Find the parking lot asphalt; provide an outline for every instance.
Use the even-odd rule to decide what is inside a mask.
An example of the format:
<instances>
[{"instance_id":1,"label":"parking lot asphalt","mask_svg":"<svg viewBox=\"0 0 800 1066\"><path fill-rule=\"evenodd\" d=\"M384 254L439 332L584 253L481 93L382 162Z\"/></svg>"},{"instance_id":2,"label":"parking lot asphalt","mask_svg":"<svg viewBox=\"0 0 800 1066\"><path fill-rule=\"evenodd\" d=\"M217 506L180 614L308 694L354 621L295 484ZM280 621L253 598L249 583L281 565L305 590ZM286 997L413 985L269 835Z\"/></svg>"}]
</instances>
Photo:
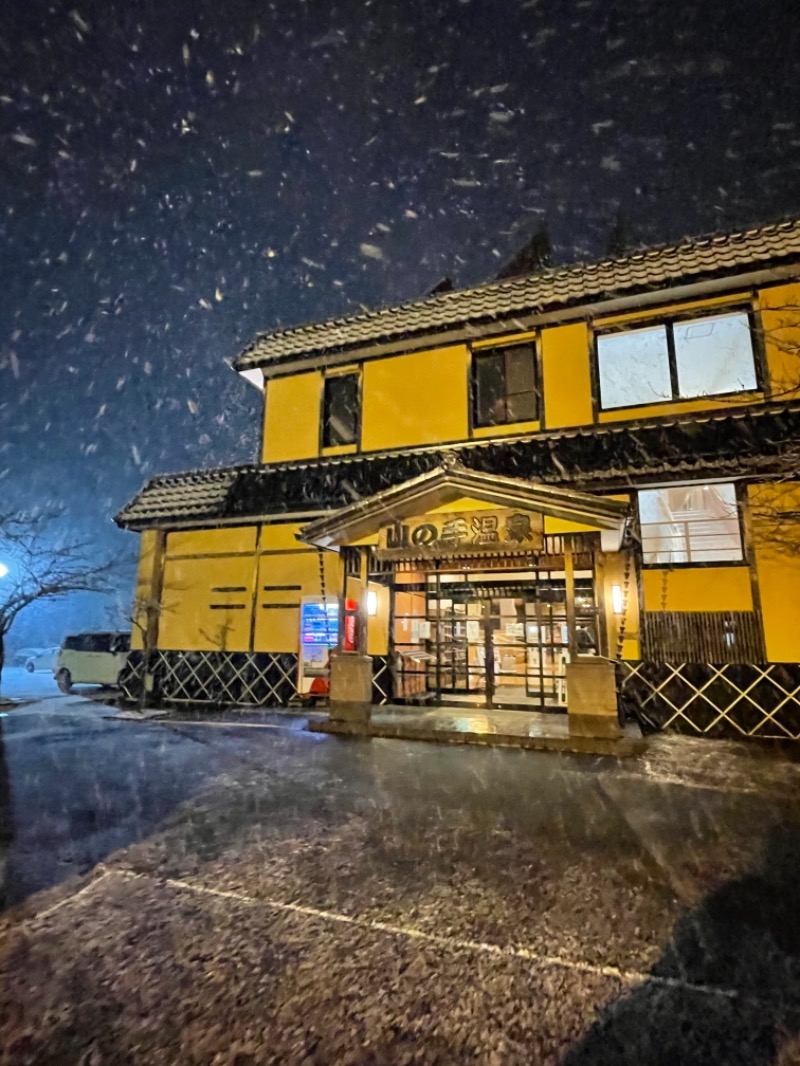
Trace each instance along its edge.
<instances>
[{"instance_id":1,"label":"parking lot asphalt","mask_svg":"<svg viewBox=\"0 0 800 1066\"><path fill-rule=\"evenodd\" d=\"M688 738L657 738L644 757L626 760L497 749L466 749L391 740L353 740L309 734L300 717L273 712L145 722L109 720L112 709L83 698L55 696L18 707L2 718L8 911L0 924L0 1063L570 1063L733 1063L787 1066L800 1060L800 921L795 903L800 872L800 764L785 753Z\"/></svg>"}]
</instances>

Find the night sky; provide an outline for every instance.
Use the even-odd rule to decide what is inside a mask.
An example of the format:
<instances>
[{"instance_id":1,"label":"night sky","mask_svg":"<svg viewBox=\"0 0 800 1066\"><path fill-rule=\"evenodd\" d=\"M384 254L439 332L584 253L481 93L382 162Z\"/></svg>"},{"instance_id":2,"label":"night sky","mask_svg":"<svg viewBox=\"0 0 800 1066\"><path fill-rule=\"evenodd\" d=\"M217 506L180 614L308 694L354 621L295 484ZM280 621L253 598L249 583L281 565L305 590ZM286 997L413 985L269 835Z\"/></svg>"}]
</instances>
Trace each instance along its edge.
<instances>
[{"instance_id":1,"label":"night sky","mask_svg":"<svg viewBox=\"0 0 800 1066\"><path fill-rule=\"evenodd\" d=\"M796 2L577 0L409 0L338 3L152 0L51 3L5 0L0 19L0 495L23 506L48 500L63 503L75 525L126 553L137 538L112 531L110 517L153 473L253 459L259 442L259 396L226 365L256 332L422 296L447 274L459 288L490 279L542 222L549 228L556 263L602 257L616 213L623 211L633 247L800 215L800 24Z\"/></svg>"}]
</instances>

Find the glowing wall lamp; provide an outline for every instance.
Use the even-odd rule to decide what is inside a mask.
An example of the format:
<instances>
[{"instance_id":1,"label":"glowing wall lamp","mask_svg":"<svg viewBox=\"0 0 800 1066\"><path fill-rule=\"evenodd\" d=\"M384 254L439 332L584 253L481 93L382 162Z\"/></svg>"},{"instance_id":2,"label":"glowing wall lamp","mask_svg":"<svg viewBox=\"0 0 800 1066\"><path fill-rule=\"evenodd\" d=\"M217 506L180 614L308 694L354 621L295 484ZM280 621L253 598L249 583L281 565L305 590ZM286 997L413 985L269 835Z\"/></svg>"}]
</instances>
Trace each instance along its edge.
<instances>
[{"instance_id":1,"label":"glowing wall lamp","mask_svg":"<svg viewBox=\"0 0 800 1066\"><path fill-rule=\"evenodd\" d=\"M0 562L0 578L4 577L9 573L8 567L4 564Z\"/></svg>"},{"instance_id":2,"label":"glowing wall lamp","mask_svg":"<svg viewBox=\"0 0 800 1066\"><path fill-rule=\"evenodd\" d=\"M378 607L378 599L377 592L373 590L368 590L367 595L367 612L369 616L373 616L377 615Z\"/></svg>"},{"instance_id":3,"label":"glowing wall lamp","mask_svg":"<svg viewBox=\"0 0 800 1066\"><path fill-rule=\"evenodd\" d=\"M612 585L611 591L612 607L614 614L619 615L623 615L623 598L621 585Z\"/></svg>"}]
</instances>

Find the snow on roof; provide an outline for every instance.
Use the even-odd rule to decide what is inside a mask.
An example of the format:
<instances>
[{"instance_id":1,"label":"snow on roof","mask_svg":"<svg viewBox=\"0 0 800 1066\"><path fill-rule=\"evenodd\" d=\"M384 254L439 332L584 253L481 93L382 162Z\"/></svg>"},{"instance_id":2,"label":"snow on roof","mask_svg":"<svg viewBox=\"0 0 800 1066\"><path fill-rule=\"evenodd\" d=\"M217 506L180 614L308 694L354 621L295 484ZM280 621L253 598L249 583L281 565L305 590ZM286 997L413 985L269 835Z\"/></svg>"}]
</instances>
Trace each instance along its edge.
<instances>
[{"instance_id":1,"label":"snow on roof","mask_svg":"<svg viewBox=\"0 0 800 1066\"><path fill-rule=\"evenodd\" d=\"M448 455L475 472L527 479L532 482L593 490L618 491L646 481L781 474L800 439L800 403L723 410L644 423L633 422L546 432L522 438L472 441L449 447L429 447L263 465L250 464L228 468L154 477L114 519L120 526L133 529L191 527L249 523L270 516L323 513L340 508L434 469Z\"/></svg>"},{"instance_id":2,"label":"snow on roof","mask_svg":"<svg viewBox=\"0 0 800 1066\"><path fill-rule=\"evenodd\" d=\"M445 292L409 303L351 316L259 335L233 362L236 370L246 370L291 358L314 356L324 352L343 351L365 345L493 321L500 322L516 315L533 314L608 297L669 288L684 283L738 272L800 257L800 218L744 231L689 240L681 244L655 248L621 258L554 269L460 291Z\"/></svg>"}]
</instances>

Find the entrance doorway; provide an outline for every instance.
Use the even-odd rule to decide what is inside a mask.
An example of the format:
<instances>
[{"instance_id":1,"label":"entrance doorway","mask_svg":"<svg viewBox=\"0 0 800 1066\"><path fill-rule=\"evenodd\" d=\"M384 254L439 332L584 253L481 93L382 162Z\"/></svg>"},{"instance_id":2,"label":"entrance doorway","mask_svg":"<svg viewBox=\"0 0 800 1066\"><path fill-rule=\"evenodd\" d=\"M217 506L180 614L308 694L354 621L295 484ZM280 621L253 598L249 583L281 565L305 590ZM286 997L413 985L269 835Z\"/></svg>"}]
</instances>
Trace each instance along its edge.
<instances>
[{"instance_id":1,"label":"entrance doorway","mask_svg":"<svg viewBox=\"0 0 800 1066\"><path fill-rule=\"evenodd\" d=\"M439 572L417 575L425 580L394 586L394 635L397 695L406 698L434 697L438 702L486 707L565 711L567 706L566 667L570 653L566 597L566 573L561 569L519 571ZM592 571L575 571L575 645L582 654L599 653L598 619Z\"/></svg>"}]
</instances>

